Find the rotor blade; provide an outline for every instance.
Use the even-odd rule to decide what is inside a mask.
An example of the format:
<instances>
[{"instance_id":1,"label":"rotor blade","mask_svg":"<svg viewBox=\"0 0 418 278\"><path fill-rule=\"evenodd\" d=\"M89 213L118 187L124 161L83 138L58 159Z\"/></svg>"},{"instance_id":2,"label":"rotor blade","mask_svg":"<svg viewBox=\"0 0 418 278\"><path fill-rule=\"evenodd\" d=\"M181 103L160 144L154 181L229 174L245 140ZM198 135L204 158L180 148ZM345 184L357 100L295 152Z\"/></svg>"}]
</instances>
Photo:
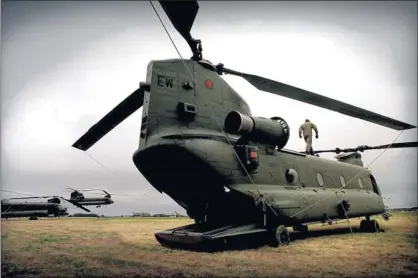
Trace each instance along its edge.
<instances>
[{"instance_id":1,"label":"rotor blade","mask_svg":"<svg viewBox=\"0 0 418 278\"><path fill-rule=\"evenodd\" d=\"M103 189L84 189L80 190L77 191L84 191L82 192L87 191L103 191Z\"/></svg>"},{"instance_id":2,"label":"rotor blade","mask_svg":"<svg viewBox=\"0 0 418 278\"><path fill-rule=\"evenodd\" d=\"M314 153L318 153L333 152L339 154L337 153L344 152L355 152L360 151L362 152L366 150L386 149L386 148L390 149L399 148L407 148L418 147L418 142L400 142L402 143L397 143L389 144L374 146L369 146L365 145L356 147L357 148L350 148L342 149L338 148L329 150L324 150L314 151Z\"/></svg>"},{"instance_id":3,"label":"rotor blade","mask_svg":"<svg viewBox=\"0 0 418 278\"><path fill-rule=\"evenodd\" d=\"M383 145L373 146L359 146L358 148L360 151L363 150L382 149L389 148L407 148L418 147L418 142L402 142L400 143L396 143Z\"/></svg>"},{"instance_id":4,"label":"rotor blade","mask_svg":"<svg viewBox=\"0 0 418 278\"><path fill-rule=\"evenodd\" d=\"M35 197L26 197L10 198L6 198L9 200L16 200L29 199L44 198L58 197L56 196L35 196L37 197L33 196Z\"/></svg>"},{"instance_id":5,"label":"rotor blade","mask_svg":"<svg viewBox=\"0 0 418 278\"><path fill-rule=\"evenodd\" d=\"M184 39L188 42L192 39L190 32L197 14L199 7L197 1L159 1L160 4L170 20L172 24Z\"/></svg>"},{"instance_id":6,"label":"rotor blade","mask_svg":"<svg viewBox=\"0 0 418 278\"><path fill-rule=\"evenodd\" d=\"M347 149L343 149L338 148L334 149L324 150L314 151L315 154L320 153L327 153L329 152L338 154L342 152L350 152L346 150L349 150ZM306 153L306 151L302 151L304 152L299 152L302 153Z\"/></svg>"},{"instance_id":7,"label":"rotor blade","mask_svg":"<svg viewBox=\"0 0 418 278\"><path fill-rule=\"evenodd\" d=\"M87 212L91 212L90 210L81 205L74 201L69 200L61 197L61 199L62 199L68 202L81 209Z\"/></svg>"},{"instance_id":8,"label":"rotor blade","mask_svg":"<svg viewBox=\"0 0 418 278\"><path fill-rule=\"evenodd\" d=\"M142 107L144 95L144 85L139 88L121 102L98 122L94 125L80 138L75 142L72 146L81 150L86 151L97 142L110 131L114 128L129 116L137 110Z\"/></svg>"},{"instance_id":9,"label":"rotor blade","mask_svg":"<svg viewBox=\"0 0 418 278\"><path fill-rule=\"evenodd\" d=\"M77 191L82 192L97 191L103 191L103 193L90 193L93 194L97 194L104 195L102 194L112 195L103 189L85 189L83 190L79 190Z\"/></svg>"},{"instance_id":10,"label":"rotor blade","mask_svg":"<svg viewBox=\"0 0 418 278\"><path fill-rule=\"evenodd\" d=\"M390 128L397 130L403 130L415 128L417 127L388 117L360 108L331 98L330 98L305 90L259 76L234 71L220 66L218 70L225 73L241 76L258 89L267 92L271 93L303 102L353 117L367 121Z\"/></svg>"}]
</instances>

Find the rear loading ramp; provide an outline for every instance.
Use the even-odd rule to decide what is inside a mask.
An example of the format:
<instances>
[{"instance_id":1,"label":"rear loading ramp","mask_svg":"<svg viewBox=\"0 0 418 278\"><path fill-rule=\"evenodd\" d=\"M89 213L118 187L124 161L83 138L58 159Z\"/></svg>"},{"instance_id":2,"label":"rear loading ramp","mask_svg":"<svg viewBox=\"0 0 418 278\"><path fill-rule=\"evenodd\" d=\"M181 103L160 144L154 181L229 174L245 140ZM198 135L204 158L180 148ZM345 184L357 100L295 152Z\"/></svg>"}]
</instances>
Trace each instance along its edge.
<instances>
[{"instance_id":1,"label":"rear loading ramp","mask_svg":"<svg viewBox=\"0 0 418 278\"><path fill-rule=\"evenodd\" d=\"M267 241L270 232L268 229L261 227L255 224L251 224L235 226L227 226L214 229L208 229L204 230L196 224L192 224L184 226L162 231L155 234L157 241L162 245L169 248L192 249L209 249L221 247L226 245L246 243L245 246L252 243L256 244L260 240L266 239Z\"/></svg>"}]
</instances>

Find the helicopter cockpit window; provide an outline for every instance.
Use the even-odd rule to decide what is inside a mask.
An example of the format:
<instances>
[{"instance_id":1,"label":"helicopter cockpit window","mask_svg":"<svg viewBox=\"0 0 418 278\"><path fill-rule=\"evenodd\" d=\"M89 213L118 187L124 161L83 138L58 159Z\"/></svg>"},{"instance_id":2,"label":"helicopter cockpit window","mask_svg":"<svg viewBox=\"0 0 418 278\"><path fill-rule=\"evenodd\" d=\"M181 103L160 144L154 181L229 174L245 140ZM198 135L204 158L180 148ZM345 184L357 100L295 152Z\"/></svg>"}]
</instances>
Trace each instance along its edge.
<instances>
[{"instance_id":1,"label":"helicopter cockpit window","mask_svg":"<svg viewBox=\"0 0 418 278\"><path fill-rule=\"evenodd\" d=\"M320 186L323 186L324 184L324 182L323 177L321 173L317 173L317 181Z\"/></svg>"},{"instance_id":2,"label":"helicopter cockpit window","mask_svg":"<svg viewBox=\"0 0 418 278\"><path fill-rule=\"evenodd\" d=\"M363 184L361 179L359 177L358 181L360 188L363 188Z\"/></svg>"},{"instance_id":3,"label":"helicopter cockpit window","mask_svg":"<svg viewBox=\"0 0 418 278\"><path fill-rule=\"evenodd\" d=\"M285 178L287 182L287 183L292 184L293 184L297 181L298 177L298 176L297 172L293 169L287 169L285 173Z\"/></svg>"},{"instance_id":4,"label":"helicopter cockpit window","mask_svg":"<svg viewBox=\"0 0 418 278\"><path fill-rule=\"evenodd\" d=\"M340 176L340 182L343 188L344 186L345 188L346 184L345 180L343 176Z\"/></svg>"}]
</instances>

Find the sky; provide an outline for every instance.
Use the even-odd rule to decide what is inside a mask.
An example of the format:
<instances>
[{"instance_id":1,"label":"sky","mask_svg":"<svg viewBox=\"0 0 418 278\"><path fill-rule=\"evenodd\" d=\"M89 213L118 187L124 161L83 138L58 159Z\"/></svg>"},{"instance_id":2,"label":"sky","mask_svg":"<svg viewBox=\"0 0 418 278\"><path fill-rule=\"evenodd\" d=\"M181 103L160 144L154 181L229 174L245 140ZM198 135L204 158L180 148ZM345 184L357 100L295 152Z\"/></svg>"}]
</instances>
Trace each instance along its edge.
<instances>
[{"instance_id":1,"label":"sky","mask_svg":"<svg viewBox=\"0 0 418 278\"><path fill-rule=\"evenodd\" d=\"M91 210L97 214L116 215L145 211L154 213L184 211L167 196L156 191L133 165L132 156L138 146L141 110L136 112L85 153L70 146L104 115L138 87L139 82L145 81L147 64L152 60L180 58L148 1L87 2L79 1L1 1L1 183L2 189L34 195L69 195L65 188L102 188L114 194L115 204ZM417 2L369 2L294 2L274 1L216 2L202 1L191 34L203 42L203 57L215 64L222 63L228 68L262 76L331 97L417 126ZM304 150L304 141L298 137L297 130L307 117L318 126L320 138L313 143L315 149L341 148L392 143L400 132L286 98L259 91L243 79L228 75L222 77L249 103L253 115L266 117L281 116L287 121L291 129L291 136L286 148L300 151ZM372 171L380 186L387 205L393 207L417 206L417 149L392 149L385 152L376 150L362 153L364 164ZM153 2L183 58L192 57L188 45L174 29L158 2ZM397 141L417 141L417 129L402 132ZM23 196L2 192L2 198ZM70 206L69 212L83 212ZM323 157L332 158L335 154L324 154Z\"/></svg>"}]
</instances>

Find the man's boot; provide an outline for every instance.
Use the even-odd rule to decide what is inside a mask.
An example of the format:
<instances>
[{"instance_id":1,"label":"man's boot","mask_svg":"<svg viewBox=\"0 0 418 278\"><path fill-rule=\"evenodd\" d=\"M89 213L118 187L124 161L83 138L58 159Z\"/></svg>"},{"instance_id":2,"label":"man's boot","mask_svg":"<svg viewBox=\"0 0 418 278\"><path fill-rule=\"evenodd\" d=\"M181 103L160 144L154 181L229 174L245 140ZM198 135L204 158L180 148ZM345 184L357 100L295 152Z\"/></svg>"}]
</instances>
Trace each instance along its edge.
<instances>
[{"instance_id":1,"label":"man's boot","mask_svg":"<svg viewBox=\"0 0 418 278\"><path fill-rule=\"evenodd\" d=\"M310 153L313 157L315 154L312 147L310 149Z\"/></svg>"}]
</instances>

